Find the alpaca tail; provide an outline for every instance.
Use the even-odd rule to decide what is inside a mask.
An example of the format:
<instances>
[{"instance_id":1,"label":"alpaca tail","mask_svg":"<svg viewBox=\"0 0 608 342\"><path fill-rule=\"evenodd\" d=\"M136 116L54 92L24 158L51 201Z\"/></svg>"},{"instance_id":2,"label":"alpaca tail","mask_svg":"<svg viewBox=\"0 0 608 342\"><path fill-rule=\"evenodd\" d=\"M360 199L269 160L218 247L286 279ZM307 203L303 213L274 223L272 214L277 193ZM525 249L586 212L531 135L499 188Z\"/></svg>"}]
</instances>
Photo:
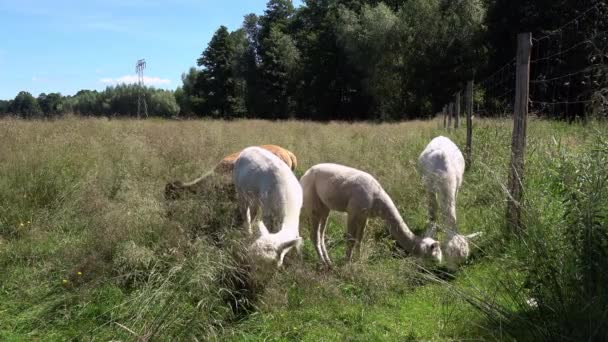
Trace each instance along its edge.
<instances>
[{"instance_id":1,"label":"alpaca tail","mask_svg":"<svg viewBox=\"0 0 608 342\"><path fill-rule=\"evenodd\" d=\"M288 151L287 152L291 160L291 169L292 171L296 169L297 165L297 159L295 155L292 152Z\"/></svg>"},{"instance_id":2,"label":"alpaca tail","mask_svg":"<svg viewBox=\"0 0 608 342\"><path fill-rule=\"evenodd\" d=\"M215 173L214 170L212 170L207 172L198 178L190 182L186 183L183 184L183 187L188 188L193 188L200 184L202 182L207 178Z\"/></svg>"},{"instance_id":3,"label":"alpaca tail","mask_svg":"<svg viewBox=\"0 0 608 342\"><path fill-rule=\"evenodd\" d=\"M208 171L200 177L190 182L186 183L182 183L181 181L177 181L169 183L165 186L165 199L172 200L177 199L181 197L183 193L188 192L193 193L197 193L203 188L205 184L207 179L214 174L214 171Z\"/></svg>"}]
</instances>

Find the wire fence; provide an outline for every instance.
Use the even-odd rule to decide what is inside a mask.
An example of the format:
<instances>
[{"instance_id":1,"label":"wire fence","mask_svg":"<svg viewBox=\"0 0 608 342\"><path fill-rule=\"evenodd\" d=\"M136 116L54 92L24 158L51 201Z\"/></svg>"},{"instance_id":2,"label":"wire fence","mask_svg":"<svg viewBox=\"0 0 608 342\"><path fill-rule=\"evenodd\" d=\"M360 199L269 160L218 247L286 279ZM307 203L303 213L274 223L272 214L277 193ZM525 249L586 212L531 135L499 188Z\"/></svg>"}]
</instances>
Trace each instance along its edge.
<instances>
[{"instance_id":1,"label":"wire fence","mask_svg":"<svg viewBox=\"0 0 608 342\"><path fill-rule=\"evenodd\" d=\"M571 120L579 118L586 119L590 114L596 117L601 116L606 117L608 105L608 27L604 24L607 14L606 7L598 4L586 10L576 18L561 27L533 40L530 83L530 111L535 114L541 116Z\"/></svg>"},{"instance_id":2,"label":"wire fence","mask_svg":"<svg viewBox=\"0 0 608 342\"><path fill-rule=\"evenodd\" d=\"M513 112L513 100L515 93L515 76L516 66L514 57L496 71L476 85L476 90L474 93L474 109L477 114L481 116L497 116L501 117L508 116Z\"/></svg>"},{"instance_id":3,"label":"wire fence","mask_svg":"<svg viewBox=\"0 0 608 342\"><path fill-rule=\"evenodd\" d=\"M529 113L539 116L572 121L578 119L587 120L590 115L597 118L608 118L608 7L603 3L598 3L562 26L554 30L542 32L537 39L530 33L520 33L517 38L517 55L484 79L476 83L472 92L460 91L456 93L452 103L443 107L444 127L450 128L459 126L449 124L457 121L461 111L453 108L466 108L467 121L466 164L470 167L472 156L472 114L483 116L513 117L513 131L511 147L511 161L509 165L509 182L507 192L507 222L512 231L516 232L524 227L521 218L521 203L523 194L524 160L526 140L526 121ZM473 105L471 111L467 103Z\"/></svg>"},{"instance_id":4,"label":"wire fence","mask_svg":"<svg viewBox=\"0 0 608 342\"><path fill-rule=\"evenodd\" d=\"M529 99L529 111L535 115L554 118L572 120L579 118L586 118L590 115L597 117L608 117L608 19L608 9L606 5L599 3L582 12L576 17L557 29L541 32L538 38L533 38L530 66ZM484 79L476 82L473 94L473 112L478 116L510 117L514 109L516 66L514 57ZM467 99L463 98L461 108Z\"/></svg>"}]
</instances>

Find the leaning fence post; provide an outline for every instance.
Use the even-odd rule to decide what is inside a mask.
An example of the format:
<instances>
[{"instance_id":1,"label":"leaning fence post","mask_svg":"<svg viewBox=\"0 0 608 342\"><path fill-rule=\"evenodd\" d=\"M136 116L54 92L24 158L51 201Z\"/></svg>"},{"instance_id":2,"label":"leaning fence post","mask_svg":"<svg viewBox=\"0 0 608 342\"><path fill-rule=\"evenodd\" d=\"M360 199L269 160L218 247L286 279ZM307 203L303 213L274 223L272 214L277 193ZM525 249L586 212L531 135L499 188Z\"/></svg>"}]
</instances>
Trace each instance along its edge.
<instances>
[{"instance_id":1,"label":"leaning fence post","mask_svg":"<svg viewBox=\"0 0 608 342\"><path fill-rule=\"evenodd\" d=\"M507 223L512 231L517 231L523 228L521 218L521 203L523 195L524 163L524 156L526 141L526 124L528 111L529 91L530 55L532 43L531 33L522 33L518 35L518 42L516 68L516 85L514 109L514 122L512 138L512 142L511 161L509 171L509 181L508 188L509 192L507 200Z\"/></svg>"},{"instance_id":2,"label":"leaning fence post","mask_svg":"<svg viewBox=\"0 0 608 342\"><path fill-rule=\"evenodd\" d=\"M459 124L460 110L460 103L461 99L460 92L459 90L455 95L455 103L454 116L455 121L454 124L454 128L459 128L460 122Z\"/></svg>"},{"instance_id":3,"label":"leaning fence post","mask_svg":"<svg viewBox=\"0 0 608 342\"><path fill-rule=\"evenodd\" d=\"M467 169L470 168L472 161L472 123L473 101L473 80L469 80L467 84L466 92L465 96L466 108L466 126L467 124L466 147L465 152L466 158L466 162L465 164Z\"/></svg>"}]
</instances>

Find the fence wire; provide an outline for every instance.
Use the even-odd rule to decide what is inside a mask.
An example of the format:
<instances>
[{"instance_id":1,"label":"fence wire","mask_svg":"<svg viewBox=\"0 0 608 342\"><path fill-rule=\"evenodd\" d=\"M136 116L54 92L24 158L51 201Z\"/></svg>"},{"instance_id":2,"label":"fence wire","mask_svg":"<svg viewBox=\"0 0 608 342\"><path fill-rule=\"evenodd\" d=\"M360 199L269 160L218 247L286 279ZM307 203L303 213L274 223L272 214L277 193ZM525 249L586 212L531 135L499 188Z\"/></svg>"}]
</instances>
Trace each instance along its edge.
<instances>
[{"instance_id":1,"label":"fence wire","mask_svg":"<svg viewBox=\"0 0 608 342\"><path fill-rule=\"evenodd\" d=\"M587 118L589 114L596 116L605 116L608 103L608 27L606 18L608 14L606 7L598 4L584 11L574 19L561 27L533 40L532 54L530 64L530 91L529 110L536 115L571 120L579 118Z\"/></svg>"},{"instance_id":2,"label":"fence wire","mask_svg":"<svg viewBox=\"0 0 608 342\"><path fill-rule=\"evenodd\" d=\"M579 118L587 118L589 114L598 117L608 117L608 6L600 3L583 11L576 17L559 28L537 34L538 38L533 37L530 65L529 112L541 116L571 120ZM515 93L516 59L513 58L482 81L476 82L474 91L473 108L475 114L482 116L512 116Z\"/></svg>"},{"instance_id":3,"label":"fence wire","mask_svg":"<svg viewBox=\"0 0 608 342\"><path fill-rule=\"evenodd\" d=\"M492 74L485 79L479 82L475 85L473 106L475 113L481 116L510 116L513 111L513 100L515 93L515 75L516 67L515 58L513 58Z\"/></svg>"}]
</instances>

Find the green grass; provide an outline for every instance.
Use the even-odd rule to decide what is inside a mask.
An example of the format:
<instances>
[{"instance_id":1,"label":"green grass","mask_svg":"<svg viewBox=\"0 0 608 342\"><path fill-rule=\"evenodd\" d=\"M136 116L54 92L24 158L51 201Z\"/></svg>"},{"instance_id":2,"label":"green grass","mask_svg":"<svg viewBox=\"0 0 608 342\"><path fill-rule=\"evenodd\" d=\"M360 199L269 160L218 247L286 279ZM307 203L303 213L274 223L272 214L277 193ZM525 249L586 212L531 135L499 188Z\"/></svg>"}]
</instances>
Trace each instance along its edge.
<instances>
[{"instance_id":1,"label":"green grass","mask_svg":"<svg viewBox=\"0 0 608 342\"><path fill-rule=\"evenodd\" d=\"M298 156L297 177L319 162L335 162L365 170L376 176L394 200L408 225L418 234L424 230L427 218L425 197L415 165L419 153L434 135L448 135L462 148L466 130L444 131L435 120L392 124L367 124L243 121L145 121L67 118L54 121L25 121L6 119L1 121L0 156L0 340L133 340L139 337L160 340L186 339L213 340L460 340L467 339L500 340L509 338L472 300L493 301L515 313L523 312L505 283L524 289L527 268L521 266L527 252L505 234L505 188L510 149L511 122L498 120L476 120L473 141L474 161L458 197L458 222L462 232L484 231L470 263L451 278L428 275L413 259L404 256L386 234L382 222L370 220L359 260L349 265L344 262L343 218L334 214L330 219L328 249L337 266L332 272L317 271L317 257L309 241L306 221L301 223L301 233L306 239L302 260L294 257L253 299L253 311L233 311L225 299L239 295L238 267L234 256L240 249L240 228L234 205L224 193L210 193L169 203L162 198L165 183L176 179L191 180L210 169L225 155L251 145L270 143L284 146ZM540 228L560 225L563 205L554 184L564 153L573 157L591 150L595 138L606 136L607 126L597 122L586 126L531 120L528 129L526 199L529 221Z\"/></svg>"}]
</instances>

